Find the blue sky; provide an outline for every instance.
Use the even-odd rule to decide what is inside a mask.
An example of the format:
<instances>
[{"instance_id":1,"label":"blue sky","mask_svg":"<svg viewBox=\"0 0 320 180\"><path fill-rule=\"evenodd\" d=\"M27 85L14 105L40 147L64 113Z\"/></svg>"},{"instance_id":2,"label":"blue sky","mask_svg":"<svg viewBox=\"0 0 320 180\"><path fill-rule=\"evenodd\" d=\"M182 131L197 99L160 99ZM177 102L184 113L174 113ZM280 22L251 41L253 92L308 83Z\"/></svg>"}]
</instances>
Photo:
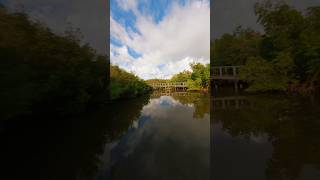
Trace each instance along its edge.
<instances>
[{"instance_id":1,"label":"blue sky","mask_svg":"<svg viewBox=\"0 0 320 180\"><path fill-rule=\"evenodd\" d=\"M143 79L160 78L170 78L172 75L184 70L190 70L189 63L194 62L209 63L210 45L210 7L209 0L159 0L155 1L151 0L110 0L111 15L110 20L110 30L111 38L110 51L111 63L118 65L128 71L133 72Z\"/></svg>"}]
</instances>

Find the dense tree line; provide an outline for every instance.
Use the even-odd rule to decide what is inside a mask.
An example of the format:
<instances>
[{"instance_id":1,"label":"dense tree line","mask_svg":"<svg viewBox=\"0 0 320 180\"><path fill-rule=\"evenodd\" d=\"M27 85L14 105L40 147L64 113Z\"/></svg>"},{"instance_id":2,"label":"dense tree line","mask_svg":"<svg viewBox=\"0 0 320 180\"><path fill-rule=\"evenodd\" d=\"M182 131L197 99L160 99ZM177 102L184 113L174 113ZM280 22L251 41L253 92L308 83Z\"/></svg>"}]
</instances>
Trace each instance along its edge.
<instances>
[{"instance_id":1,"label":"dense tree line","mask_svg":"<svg viewBox=\"0 0 320 180\"><path fill-rule=\"evenodd\" d=\"M139 96L146 94L151 91L151 87L147 85L147 83L135 75L126 71L122 69L117 66L111 65L110 68L110 98L112 99L116 99L131 98Z\"/></svg>"},{"instance_id":2,"label":"dense tree line","mask_svg":"<svg viewBox=\"0 0 320 180\"><path fill-rule=\"evenodd\" d=\"M0 10L0 80L1 84L0 99L1 119L8 119L22 114L45 113L51 113L63 115L80 112L86 108L89 104L94 104L103 101L107 98L107 77L108 71L107 56L98 55L88 44L82 45L76 35L77 31L71 30L67 31L64 35L56 35L49 29L42 24L30 20L26 14L17 12L9 12L1 5Z\"/></svg>"},{"instance_id":3,"label":"dense tree line","mask_svg":"<svg viewBox=\"0 0 320 180\"><path fill-rule=\"evenodd\" d=\"M173 76L170 80L172 82L187 82L188 89L191 90L197 90L208 89L208 88L210 84L210 65L208 64L195 63L191 63L190 66L192 70L193 71L188 71L186 70L179 73Z\"/></svg>"},{"instance_id":4,"label":"dense tree line","mask_svg":"<svg viewBox=\"0 0 320 180\"><path fill-rule=\"evenodd\" d=\"M208 90L210 83L210 64L204 64L193 62L195 63L190 63L191 71L187 70L185 70L174 75L169 79L154 79L146 80L147 84L160 83L167 83L172 82L170 83L179 82L186 82L188 87L188 90L192 91L193 90L197 91L200 90L204 90L204 89Z\"/></svg>"},{"instance_id":5,"label":"dense tree line","mask_svg":"<svg viewBox=\"0 0 320 180\"><path fill-rule=\"evenodd\" d=\"M320 76L320 7L309 7L303 13L282 2L274 3L270 1L255 4L255 12L259 22L265 31L262 34L251 29L239 27L231 34L225 34L220 38L215 40L211 45L212 65L243 65L240 75L242 79L246 80L250 85L248 90L255 91L286 90L313 91L319 86Z\"/></svg>"}]
</instances>

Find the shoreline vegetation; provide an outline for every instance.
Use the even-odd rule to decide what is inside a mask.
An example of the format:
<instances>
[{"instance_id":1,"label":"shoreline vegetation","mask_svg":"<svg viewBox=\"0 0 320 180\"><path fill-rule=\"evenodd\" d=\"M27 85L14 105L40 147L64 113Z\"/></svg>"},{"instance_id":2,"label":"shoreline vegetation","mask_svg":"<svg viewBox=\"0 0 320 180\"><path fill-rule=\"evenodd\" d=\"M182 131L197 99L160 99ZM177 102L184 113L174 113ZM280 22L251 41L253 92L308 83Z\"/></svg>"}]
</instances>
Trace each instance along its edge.
<instances>
[{"instance_id":1,"label":"shoreline vegetation","mask_svg":"<svg viewBox=\"0 0 320 180\"><path fill-rule=\"evenodd\" d=\"M194 63L190 63L190 65L191 71L186 70L172 76L172 78L168 79L154 79L146 80L147 84L160 83L167 83L182 82L186 82L188 87L188 91L194 91L207 92L209 91L210 83L210 64L204 64L193 62Z\"/></svg>"},{"instance_id":2,"label":"shoreline vegetation","mask_svg":"<svg viewBox=\"0 0 320 180\"><path fill-rule=\"evenodd\" d=\"M245 91L252 92L268 92L277 91L307 94L318 92L320 88L320 6L310 7L302 12L282 2L274 3L270 1L255 4L255 13L258 19L258 23L263 27L263 32L258 32L248 28L243 28L240 26L232 33L228 33L217 39L211 42L211 50L212 66L222 66L235 65L242 66L239 76L243 80L250 86Z\"/></svg>"},{"instance_id":3,"label":"shoreline vegetation","mask_svg":"<svg viewBox=\"0 0 320 180\"><path fill-rule=\"evenodd\" d=\"M111 100L124 99L133 98L150 93L152 89L145 81L141 79L137 76L132 73L127 72L119 67L114 65L110 65L110 78L109 91L109 95Z\"/></svg>"},{"instance_id":4,"label":"shoreline vegetation","mask_svg":"<svg viewBox=\"0 0 320 180\"><path fill-rule=\"evenodd\" d=\"M190 65L192 71L188 71L186 70L174 75L171 79L156 79L142 80L137 76L122 69L115 65L110 65L110 100L127 99L134 98L140 96L150 93L152 90L151 84L156 83L163 83L186 82L188 87L188 91L208 92L210 81L210 64L192 63Z\"/></svg>"},{"instance_id":5,"label":"shoreline vegetation","mask_svg":"<svg viewBox=\"0 0 320 180\"><path fill-rule=\"evenodd\" d=\"M72 29L67 30L63 35L54 34L51 30L44 25L31 20L25 13L17 12L9 12L5 7L0 5L0 74L1 87L0 98L0 116L2 120L17 118L21 116L25 116L41 114L50 114L60 116L66 116L79 113L96 104L104 103L108 99L107 95L108 77L108 57L103 55L98 54L87 44L82 44L78 38L80 31Z\"/></svg>"}]
</instances>

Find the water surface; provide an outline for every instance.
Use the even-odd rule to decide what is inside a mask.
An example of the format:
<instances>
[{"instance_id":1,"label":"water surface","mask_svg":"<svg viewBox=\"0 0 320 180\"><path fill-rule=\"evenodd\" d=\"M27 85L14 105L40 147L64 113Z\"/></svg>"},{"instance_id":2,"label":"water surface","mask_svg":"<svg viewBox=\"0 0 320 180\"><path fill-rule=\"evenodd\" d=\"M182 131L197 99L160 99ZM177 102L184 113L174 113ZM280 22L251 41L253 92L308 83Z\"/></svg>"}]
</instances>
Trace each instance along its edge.
<instances>
[{"instance_id":1,"label":"water surface","mask_svg":"<svg viewBox=\"0 0 320 180\"><path fill-rule=\"evenodd\" d=\"M140 116L135 119L130 127L121 138L114 141L110 144L111 148L106 153L110 155L109 169L105 174L112 179L180 179L209 179L210 155L210 130L209 105L210 101L208 95L197 93L188 93L184 92L176 93L159 93L155 92L151 97L148 103L141 109Z\"/></svg>"},{"instance_id":2,"label":"water surface","mask_svg":"<svg viewBox=\"0 0 320 180\"><path fill-rule=\"evenodd\" d=\"M283 180L287 179L302 180L315 180L320 179L320 102L317 97L305 97L274 94L254 95L248 95L236 93L225 93L225 91L219 91L213 99L211 115L211 140L212 144L211 157L212 164L211 171L213 179L222 180L242 179L251 180Z\"/></svg>"},{"instance_id":3,"label":"water surface","mask_svg":"<svg viewBox=\"0 0 320 180\"><path fill-rule=\"evenodd\" d=\"M209 179L210 171L210 97L206 94L180 92L182 93L170 93L156 92L150 96L142 97L130 100L123 100L111 103L101 108L95 109L78 117L68 118L57 118L49 116L33 117L24 118L7 123L0 132L0 136L2 145L0 151L1 164L5 167L0 175L0 179L45 179L49 180L108 179L135 179L139 180L146 179L180 180Z\"/></svg>"},{"instance_id":4,"label":"water surface","mask_svg":"<svg viewBox=\"0 0 320 180\"><path fill-rule=\"evenodd\" d=\"M156 92L150 96L114 102L100 108L96 108L77 117L67 118L59 118L51 116L27 117L2 124L0 131L1 150L0 148L1 170L0 179L69 180L91 179L98 180L136 179L141 180L157 179L228 180L240 179L253 180L320 180L320 102L318 97L312 96L292 96L275 94L253 95L230 92L220 90L215 96L210 98L208 94L179 92L174 93Z\"/></svg>"}]
</instances>

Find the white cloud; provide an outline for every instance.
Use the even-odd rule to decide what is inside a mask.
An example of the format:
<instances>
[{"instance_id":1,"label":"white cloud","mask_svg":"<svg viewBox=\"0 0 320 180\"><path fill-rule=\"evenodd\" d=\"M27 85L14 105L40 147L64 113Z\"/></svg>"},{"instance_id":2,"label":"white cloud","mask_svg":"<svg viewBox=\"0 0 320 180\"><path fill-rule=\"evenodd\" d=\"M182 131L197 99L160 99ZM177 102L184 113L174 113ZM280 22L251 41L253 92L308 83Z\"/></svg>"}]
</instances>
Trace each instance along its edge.
<instances>
[{"instance_id":1,"label":"white cloud","mask_svg":"<svg viewBox=\"0 0 320 180\"><path fill-rule=\"evenodd\" d=\"M137 19L135 25L136 29L141 33L136 33L131 30L126 30L123 24L116 21L111 17L111 35L121 41L124 45L129 47L143 56L136 59L132 58L128 58L127 63L120 63L123 59L111 57L111 62L119 65L123 68L134 72L140 77L144 79L157 78L170 78L172 75L184 70L189 69L189 63L195 61L205 63L209 63L210 55L210 6L207 0L196 0L187 2L185 6L174 4L163 19L159 23L154 22L151 18L134 10ZM130 56L128 51L124 51L119 48L111 47L111 52L120 54L122 58ZM124 0L118 0L119 4L122 2L122 8L126 10L137 8L134 0L125 5L123 3Z\"/></svg>"},{"instance_id":2,"label":"white cloud","mask_svg":"<svg viewBox=\"0 0 320 180\"><path fill-rule=\"evenodd\" d=\"M115 64L125 69L126 70L131 72L132 70L131 68L134 66L130 65L135 61L137 60L135 59L129 55L128 50L129 49L125 46L119 47L112 45L110 47L110 55L111 63L114 64Z\"/></svg>"},{"instance_id":3,"label":"white cloud","mask_svg":"<svg viewBox=\"0 0 320 180\"><path fill-rule=\"evenodd\" d=\"M135 0L117 0L117 2L122 9L127 11L130 10L136 10L137 5L137 1Z\"/></svg>"},{"instance_id":4,"label":"white cloud","mask_svg":"<svg viewBox=\"0 0 320 180\"><path fill-rule=\"evenodd\" d=\"M114 20L112 16L110 16L110 32L111 36L112 36L117 39L123 42L123 43L128 42L130 41L128 33L125 28L121 24Z\"/></svg>"}]
</instances>

